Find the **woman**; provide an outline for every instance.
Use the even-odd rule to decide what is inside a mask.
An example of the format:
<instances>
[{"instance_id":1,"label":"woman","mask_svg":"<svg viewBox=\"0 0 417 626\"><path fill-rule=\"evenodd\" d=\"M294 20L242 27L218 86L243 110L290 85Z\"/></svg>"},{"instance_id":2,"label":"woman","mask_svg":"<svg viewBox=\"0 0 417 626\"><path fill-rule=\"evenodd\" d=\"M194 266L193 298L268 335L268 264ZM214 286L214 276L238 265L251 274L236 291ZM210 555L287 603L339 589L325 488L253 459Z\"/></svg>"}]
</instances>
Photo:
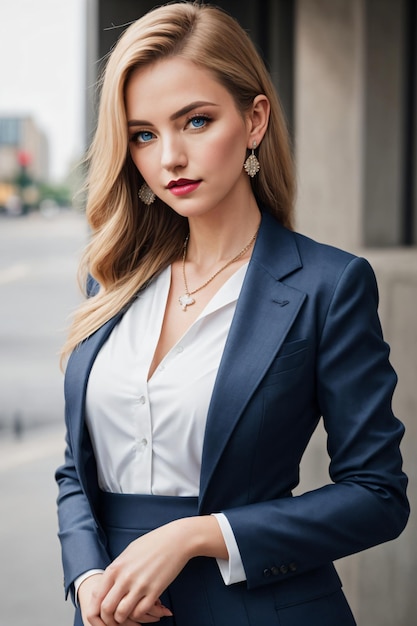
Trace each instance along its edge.
<instances>
[{"instance_id":1,"label":"woman","mask_svg":"<svg viewBox=\"0 0 417 626\"><path fill-rule=\"evenodd\" d=\"M59 516L66 589L77 601L76 623L94 626L158 622L179 626L306 626L346 626L355 624L332 561L396 537L406 525L408 510L399 446L404 427L391 413L391 399L396 380L380 330L374 274L365 260L293 233L294 176L285 125L272 83L249 38L230 16L209 5L177 3L157 8L127 28L109 58L102 87L98 126L91 150L87 214L93 233L83 264L91 296L77 311L64 354L70 354L66 374L67 446L65 464L57 470ZM299 462L321 415L327 432L331 481L321 488L292 498L299 479Z\"/></svg>"}]
</instances>

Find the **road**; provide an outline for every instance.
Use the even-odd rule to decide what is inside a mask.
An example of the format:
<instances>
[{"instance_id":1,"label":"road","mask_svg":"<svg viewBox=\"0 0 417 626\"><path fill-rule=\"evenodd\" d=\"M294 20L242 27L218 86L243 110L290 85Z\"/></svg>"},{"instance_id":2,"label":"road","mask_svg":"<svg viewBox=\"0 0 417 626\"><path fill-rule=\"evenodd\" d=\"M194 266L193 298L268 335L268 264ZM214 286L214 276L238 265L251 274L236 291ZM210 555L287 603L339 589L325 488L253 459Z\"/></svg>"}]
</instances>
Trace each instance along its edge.
<instances>
[{"instance_id":1,"label":"road","mask_svg":"<svg viewBox=\"0 0 417 626\"><path fill-rule=\"evenodd\" d=\"M87 230L82 216L68 212L46 219L39 215L0 220L0 428L7 431L16 421L24 428L31 428L36 425L54 422L62 419L62 380L57 355L63 340L68 316L77 303L79 296L76 280L76 269L82 245L85 241Z\"/></svg>"},{"instance_id":2,"label":"road","mask_svg":"<svg viewBox=\"0 0 417 626\"><path fill-rule=\"evenodd\" d=\"M55 506L57 490L53 478L54 470L63 459L63 419L62 374L59 368L58 352L64 338L69 315L76 305L80 297L76 281L76 271L80 254L87 237L87 228L83 216L69 211L47 217L38 214L17 218L0 217L0 552L0 626L71 626L73 612L70 602L64 602Z\"/></svg>"}]
</instances>

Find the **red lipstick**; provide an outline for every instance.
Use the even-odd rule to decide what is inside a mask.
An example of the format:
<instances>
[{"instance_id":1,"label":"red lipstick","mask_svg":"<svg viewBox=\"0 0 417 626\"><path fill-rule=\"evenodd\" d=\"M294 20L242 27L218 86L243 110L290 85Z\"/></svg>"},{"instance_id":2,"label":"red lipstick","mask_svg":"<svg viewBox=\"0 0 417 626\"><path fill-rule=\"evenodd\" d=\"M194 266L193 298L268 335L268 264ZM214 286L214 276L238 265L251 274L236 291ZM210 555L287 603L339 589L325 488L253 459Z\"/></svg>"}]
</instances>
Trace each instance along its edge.
<instances>
[{"instance_id":1,"label":"red lipstick","mask_svg":"<svg viewBox=\"0 0 417 626\"><path fill-rule=\"evenodd\" d=\"M192 192L197 189L201 182L200 180L193 180L182 178L170 181L167 186L173 195L178 196L186 195Z\"/></svg>"}]
</instances>

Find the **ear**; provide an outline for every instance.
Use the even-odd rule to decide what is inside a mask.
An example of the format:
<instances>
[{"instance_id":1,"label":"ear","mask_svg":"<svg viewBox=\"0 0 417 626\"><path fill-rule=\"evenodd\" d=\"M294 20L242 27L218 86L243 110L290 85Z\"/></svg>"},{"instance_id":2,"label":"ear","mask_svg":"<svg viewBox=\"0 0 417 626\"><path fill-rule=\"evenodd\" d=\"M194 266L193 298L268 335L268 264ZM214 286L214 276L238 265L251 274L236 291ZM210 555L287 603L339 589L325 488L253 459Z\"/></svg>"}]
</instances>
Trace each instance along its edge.
<instances>
[{"instance_id":1,"label":"ear","mask_svg":"<svg viewBox=\"0 0 417 626\"><path fill-rule=\"evenodd\" d=\"M259 146L267 129L269 121L270 109L270 104L268 99L265 95L261 94L254 98L252 106L248 114L248 142L247 147L251 150L255 142L258 147Z\"/></svg>"}]
</instances>

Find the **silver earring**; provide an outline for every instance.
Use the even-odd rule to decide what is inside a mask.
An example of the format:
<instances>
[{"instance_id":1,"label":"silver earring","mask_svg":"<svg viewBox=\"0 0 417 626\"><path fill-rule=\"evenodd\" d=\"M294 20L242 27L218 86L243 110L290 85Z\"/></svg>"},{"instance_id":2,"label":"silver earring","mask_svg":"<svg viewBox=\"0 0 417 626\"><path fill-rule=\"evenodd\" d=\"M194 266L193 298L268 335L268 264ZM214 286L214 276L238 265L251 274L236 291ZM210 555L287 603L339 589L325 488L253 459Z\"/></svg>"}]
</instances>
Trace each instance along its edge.
<instances>
[{"instance_id":1,"label":"silver earring","mask_svg":"<svg viewBox=\"0 0 417 626\"><path fill-rule=\"evenodd\" d=\"M138 192L138 196L143 203L148 206L150 206L154 201L156 196L149 186L148 186L146 182L144 182L141 186Z\"/></svg>"},{"instance_id":2,"label":"silver earring","mask_svg":"<svg viewBox=\"0 0 417 626\"><path fill-rule=\"evenodd\" d=\"M244 168L248 175L252 178L258 173L260 169L260 165L259 161L254 152L254 151L258 143L254 140L251 154L249 155L244 164Z\"/></svg>"}]
</instances>

